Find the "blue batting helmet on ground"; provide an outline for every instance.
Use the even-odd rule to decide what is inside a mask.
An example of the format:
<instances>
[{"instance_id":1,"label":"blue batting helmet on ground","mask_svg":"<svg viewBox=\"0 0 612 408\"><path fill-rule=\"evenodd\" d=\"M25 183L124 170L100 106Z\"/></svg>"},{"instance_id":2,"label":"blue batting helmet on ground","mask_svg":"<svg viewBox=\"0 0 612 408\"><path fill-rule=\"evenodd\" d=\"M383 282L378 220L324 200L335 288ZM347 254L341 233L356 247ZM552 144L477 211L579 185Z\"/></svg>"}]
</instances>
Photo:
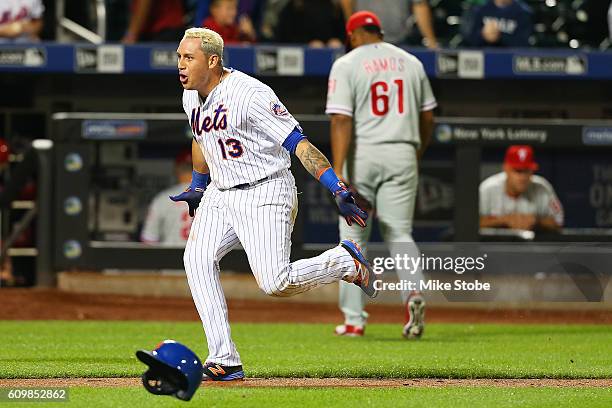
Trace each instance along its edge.
<instances>
[{"instance_id":1,"label":"blue batting helmet on ground","mask_svg":"<svg viewBox=\"0 0 612 408\"><path fill-rule=\"evenodd\" d=\"M166 340L162 342L152 351L140 350L136 352L137 358L150 367L142 376L143 386L150 392L157 395L172 395L182 400L189 401L201 384L203 373L203 369L201 361L196 354L184 345L173 340Z\"/></svg>"}]
</instances>

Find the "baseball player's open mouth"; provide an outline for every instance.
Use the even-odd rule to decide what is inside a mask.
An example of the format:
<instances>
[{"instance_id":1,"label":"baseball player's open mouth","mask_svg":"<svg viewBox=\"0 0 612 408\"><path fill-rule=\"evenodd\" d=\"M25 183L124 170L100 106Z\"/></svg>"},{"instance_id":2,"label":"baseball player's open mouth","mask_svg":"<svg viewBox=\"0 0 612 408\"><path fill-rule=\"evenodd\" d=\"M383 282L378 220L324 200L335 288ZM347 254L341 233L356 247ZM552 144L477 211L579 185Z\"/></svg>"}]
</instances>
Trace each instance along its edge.
<instances>
[{"instance_id":1,"label":"baseball player's open mouth","mask_svg":"<svg viewBox=\"0 0 612 408\"><path fill-rule=\"evenodd\" d=\"M182 84L186 84L188 80L188 79L187 75L183 74L179 74L179 79Z\"/></svg>"}]
</instances>

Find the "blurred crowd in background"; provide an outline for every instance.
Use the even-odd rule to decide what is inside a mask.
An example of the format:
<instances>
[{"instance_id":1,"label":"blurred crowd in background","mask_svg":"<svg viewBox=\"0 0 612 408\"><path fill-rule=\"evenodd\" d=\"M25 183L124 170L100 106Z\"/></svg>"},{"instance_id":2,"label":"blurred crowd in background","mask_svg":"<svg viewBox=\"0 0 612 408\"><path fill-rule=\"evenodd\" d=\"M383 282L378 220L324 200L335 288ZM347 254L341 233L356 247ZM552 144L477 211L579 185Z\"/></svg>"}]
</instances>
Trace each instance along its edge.
<instances>
[{"instance_id":1,"label":"blurred crowd in background","mask_svg":"<svg viewBox=\"0 0 612 408\"><path fill-rule=\"evenodd\" d=\"M386 41L397 44L418 45L431 48L444 47L486 47L491 46L524 47L556 47L610 49L612 34L612 2L608 0L77 0L1 0L0 5L0 42L14 41L55 40L56 7L61 6L64 15L85 27L95 27L100 3L104 4L106 11L106 41L129 44L151 41L178 41L186 27L205 26L219 32L228 44L277 43L306 44L311 47L342 47L344 43L344 23L353 12L366 9L376 12L382 20Z\"/></svg>"}]
</instances>

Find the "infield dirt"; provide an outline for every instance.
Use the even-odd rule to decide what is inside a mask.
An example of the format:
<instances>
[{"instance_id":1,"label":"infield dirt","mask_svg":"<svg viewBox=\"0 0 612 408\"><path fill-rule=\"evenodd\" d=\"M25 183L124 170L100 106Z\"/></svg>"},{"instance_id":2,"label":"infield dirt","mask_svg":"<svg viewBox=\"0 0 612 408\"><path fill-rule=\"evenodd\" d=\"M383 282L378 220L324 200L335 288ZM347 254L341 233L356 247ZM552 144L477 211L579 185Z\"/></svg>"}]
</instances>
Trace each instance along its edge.
<instances>
[{"instance_id":1,"label":"infield dirt","mask_svg":"<svg viewBox=\"0 0 612 408\"><path fill-rule=\"evenodd\" d=\"M244 381L224 382L202 382L204 387L351 387L431 387L464 386L519 387L612 387L612 379L436 379L432 378L404 379L374 379L352 378L248 378ZM129 387L141 385L141 378L52 378L50 379L0 379L0 387L72 387L77 386L100 387Z\"/></svg>"},{"instance_id":2,"label":"infield dirt","mask_svg":"<svg viewBox=\"0 0 612 408\"><path fill-rule=\"evenodd\" d=\"M3 288L0 300L0 320L137 320L160 321L198 321L199 317L191 299L183 298L164 298L117 295L78 294L62 292L54 289L16 289ZM573 307L552 310L534 309L513 309L475 307L428 307L427 312L427 322L464 323L503 323L596 324L612 324L612 310L584 309ZM255 323L278 322L326 323L341 323L342 317L337 305L328 303L305 303L251 300L229 300L228 305L231 322L251 322ZM402 323L404 319L404 312L401 306L380 305L372 304L367 307L370 323Z\"/></svg>"}]
</instances>

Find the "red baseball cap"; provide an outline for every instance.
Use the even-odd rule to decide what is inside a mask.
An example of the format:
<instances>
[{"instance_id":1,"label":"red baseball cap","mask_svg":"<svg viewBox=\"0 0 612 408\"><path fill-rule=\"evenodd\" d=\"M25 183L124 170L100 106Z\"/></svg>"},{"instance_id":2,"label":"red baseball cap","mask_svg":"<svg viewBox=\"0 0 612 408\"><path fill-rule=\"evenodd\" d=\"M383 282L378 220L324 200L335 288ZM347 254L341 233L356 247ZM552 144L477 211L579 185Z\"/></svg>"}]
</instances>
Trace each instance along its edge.
<instances>
[{"instance_id":1,"label":"red baseball cap","mask_svg":"<svg viewBox=\"0 0 612 408\"><path fill-rule=\"evenodd\" d=\"M382 26L380 20L376 14L370 11L360 11L351 15L349 19L346 24L346 31L347 35L356 29L365 26L375 26L382 30Z\"/></svg>"},{"instance_id":2,"label":"red baseball cap","mask_svg":"<svg viewBox=\"0 0 612 408\"><path fill-rule=\"evenodd\" d=\"M534 161L534 152L532 147L527 145L511 145L506 151L505 155L504 164L508 165L514 169L520 169L524 170L526 169L534 171L539 168L538 164Z\"/></svg>"}]
</instances>

